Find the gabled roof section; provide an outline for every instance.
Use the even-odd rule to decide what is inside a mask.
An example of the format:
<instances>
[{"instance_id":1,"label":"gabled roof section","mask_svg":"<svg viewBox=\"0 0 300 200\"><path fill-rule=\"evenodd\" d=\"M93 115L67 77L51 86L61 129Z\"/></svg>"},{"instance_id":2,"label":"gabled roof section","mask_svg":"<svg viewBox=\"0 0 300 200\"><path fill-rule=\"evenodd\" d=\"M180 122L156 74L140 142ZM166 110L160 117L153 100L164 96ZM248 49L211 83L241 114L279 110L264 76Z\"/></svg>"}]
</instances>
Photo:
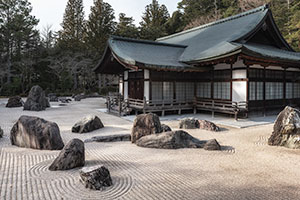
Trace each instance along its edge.
<instances>
[{"instance_id":1,"label":"gabled roof section","mask_svg":"<svg viewBox=\"0 0 300 200\"><path fill-rule=\"evenodd\" d=\"M200 69L181 62L179 60L180 57L185 50L186 46L178 44L174 44L166 43L144 40L139 40L114 36L112 36L108 41L108 46L112 52L113 56L125 65L133 66L137 66L140 68L164 70L185 71L186 70L199 71Z\"/></svg>"},{"instance_id":2,"label":"gabled roof section","mask_svg":"<svg viewBox=\"0 0 300 200\"><path fill-rule=\"evenodd\" d=\"M267 6L262 6L257 8L237 15L204 25L185 31L172 35L166 37L160 38L157 41L161 42L184 45L188 46L183 54L181 55L180 60L184 62L193 62L210 59L227 54L234 53L238 53L241 49L242 45L237 43L233 44L230 42L236 41L244 37L255 30L259 26L266 16L269 10Z\"/></svg>"}]
</instances>

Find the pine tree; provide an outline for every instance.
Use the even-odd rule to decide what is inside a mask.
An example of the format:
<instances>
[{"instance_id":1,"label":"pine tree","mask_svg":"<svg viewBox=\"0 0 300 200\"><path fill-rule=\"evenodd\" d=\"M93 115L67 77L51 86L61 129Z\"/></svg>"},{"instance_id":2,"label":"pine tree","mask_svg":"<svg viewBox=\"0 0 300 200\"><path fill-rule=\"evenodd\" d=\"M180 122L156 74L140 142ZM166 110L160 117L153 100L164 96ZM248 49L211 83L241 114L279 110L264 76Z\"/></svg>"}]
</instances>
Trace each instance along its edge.
<instances>
[{"instance_id":1,"label":"pine tree","mask_svg":"<svg viewBox=\"0 0 300 200\"><path fill-rule=\"evenodd\" d=\"M135 25L134 24L134 19L131 17L125 17L127 16L123 13L120 13L119 16L119 22L116 29L115 35L124 37L133 38L138 38L139 36L139 32Z\"/></svg>"},{"instance_id":2,"label":"pine tree","mask_svg":"<svg viewBox=\"0 0 300 200\"><path fill-rule=\"evenodd\" d=\"M173 13L171 18L169 18L166 24L166 30L168 35L176 33L182 31L184 29L183 20L183 14L179 11L178 10Z\"/></svg>"},{"instance_id":3,"label":"pine tree","mask_svg":"<svg viewBox=\"0 0 300 200\"><path fill-rule=\"evenodd\" d=\"M152 3L146 6L145 11L142 17L142 20L140 24L140 30L141 38L146 39L154 40L159 37L167 35L166 27L166 23L170 17L167 9L165 5L160 5L157 0L152 0Z\"/></svg>"},{"instance_id":4,"label":"pine tree","mask_svg":"<svg viewBox=\"0 0 300 200\"><path fill-rule=\"evenodd\" d=\"M82 0L68 0L67 6L66 7L62 24L62 29L59 33L59 38L58 42L60 47L63 49L74 51L78 51L82 50L83 46L83 41L85 37L85 22L84 17L83 4Z\"/></svg>"},{"instance_id":5,"label":"pine tree","mask_svg":"<svg viewBox=\"0 0 300 200\"><path fill-rule=\"evenodd\" d=\"M18 66L20 63L24 63L24 58L29 59L34 57L34 52L39 42L39 38L38 31L34 28L38 24L38 20L30 14L32 10L31 4L26 0L2 0L0 3L0 36L1 40L0 47L0 58L1 62L0 69L4 74L0 73L2 86L5 78L2 76L6 76L6 81L9 86L12 80L12 76L14 75L15 79L19 79L18 74L19 72L22 77L22 71L18 71Z\"/></svg>"},{"instance_id":6,"label":"pine tree","mask_svg":"<svg viewBox=\"0 0 300 200\"><path fill-rule=\"evenodd\" d=\"M116 23L117 22L114 22L115 17L114 16L114 11L111 6L111 5L101 0L96 0L94 1L94 5L95 6L91 7L91 11L87 24L87 36L86 40L89 47L89 50L96 53L96 57L100 58L103 53L106 46L107 39L108 39L110 34L111 34L115 31Z\"/></svg>"}]
</instances>

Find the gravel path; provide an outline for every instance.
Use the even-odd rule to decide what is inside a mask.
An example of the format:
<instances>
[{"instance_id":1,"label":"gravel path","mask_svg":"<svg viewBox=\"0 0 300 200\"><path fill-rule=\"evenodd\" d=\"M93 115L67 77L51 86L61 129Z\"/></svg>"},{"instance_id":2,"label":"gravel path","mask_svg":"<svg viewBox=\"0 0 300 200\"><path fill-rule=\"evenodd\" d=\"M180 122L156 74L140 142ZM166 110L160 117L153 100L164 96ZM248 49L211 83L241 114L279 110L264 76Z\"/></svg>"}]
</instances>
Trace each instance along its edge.
<instances>
[{"instance_id":1,"label":"gravel path","mask_svg":"<svg viewBox=\"0 0 300 200\"><path fill-rule=\"evenodd\" d=\"M73 199L191 199L298 199L300 194L300 150L294 150L278 147L271 147L267 145L267 140L272 130L272 125L261 126L243 129L235 129L223 127L224 131L216 133L200 130L187 130L191 134L200 139L206 139L216 138L223 147L221 152L211 152L200 149L164 150L140 148L128 142L104 143L86 143L86 166L104 165L110 170L114 185L102 191L93 191L86 189L79 181L79 169L65 171L51 172L47 168L60 151L43 151L20 148L10 145L9 132L14 122L22 115L35 115L58 123L65 143L74 138L86 139L98 135L104 135L130 133L132 122L96 111L96 109L104 107L104 99L86 99L79 102L73 102L67 106L52 108L42 112L32 112L24 111L20 108L10 109L5 108L4 104L0 104L0 125L4 130L4 138L0 138L0 199ZM73 134L70 130L74 122L89 114L97 114L105 124L106 128L87 134ZM178 124L175 120L166 123L176 130Z\"/></svg>"}]
</instances>

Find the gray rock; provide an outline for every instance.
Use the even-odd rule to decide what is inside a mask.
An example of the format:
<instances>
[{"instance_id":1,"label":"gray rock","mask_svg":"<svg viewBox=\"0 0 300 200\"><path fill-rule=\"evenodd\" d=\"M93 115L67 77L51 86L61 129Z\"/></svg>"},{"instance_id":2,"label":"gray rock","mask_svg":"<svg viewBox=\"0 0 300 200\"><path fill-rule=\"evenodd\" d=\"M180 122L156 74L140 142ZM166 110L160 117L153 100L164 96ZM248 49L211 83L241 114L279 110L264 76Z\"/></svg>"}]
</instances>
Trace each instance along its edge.
<instances>
[{"instance_id":1,"label":"gray rock","mask_svg":"<svg viewBox=\"0 0 300 200\"><path fill-rule=\"evenodd\" d=\"M195 129L199 128L199 121L197 119L193 118L185 118L181 120L179 126L180 129Z\"/></svg>"},{"instance_id":2,"label":"gray rock","mask_svg":"<svg viewBox=\"0 0 300 200\"><path fill-rule=\"evenodd\" d=\"M72 101L72 99L64 97L60 97L59 100L61 103L68 103Z\"/></svg>"},{"instance_id":3,"label":"gray rock","mask_svg":"<svg viewBox=\"0 0 300 200\"><path fill-rule=\"evenodd\" d=\"M58 102L59 99L55 93L49 93L48 96L50 102Z\"/></svg>"},{"instance_id":4,"label":"gray rock","mask_svg":"<svg viewBox=\"0 0 300 200\"><path fill-rule=\"evenodd\" d=\"M154 134L161 133L162 131L161 123L160 122L159 118L156 114L150 113L148 114L144 114L138 115L134 121L132 130L131 135L131 139L132 143L134 143L139 139L144 136Z\"/></svg>"},{"instance_id":5,"label":"gray rock","mask_svg":"<svg viewBox=\"0 0 300 200\"><path fill-rule=\"evenodd\" d=\"M220 145L217 141L216 139L212 139L212 140L207 141L204 146L204 149L210 151L217 150L221 150L221 146Z\"/></svg>"},{"instance_id":6,"label":"gray rock","mask_svg":"<svg viewBox=\"0 0 300 200\"><path fill-rule=\"evenodd\" d=\"M189 148L203 148L205 142L201 141L196 138L193 137L186 132L181 130L177 131L169 132L164 132L162 133L149 135L142 137L138 140L137 140L136 144L141 147L153 148L164 149L168 149Z\"/></svg>"},{"instance_id":7,"label":"gray rock","mask_svg":"<svg viewBox=\"0 0 300 200\"><path fill-rule=\"evenodd\" d=\"M299 149L300 147L300 111L294 108L287 106L284 110L280 112L274 124L273 130L272 134L268 140L268 144L270 145L277 146L283 146L294 149Z\"/></svg>"},{"instance_id":8,"label":"gray rock","mask_svg":"<svg viewBox=\"0 0 300 200\"><path fill-rule=\"evenodd\" d=\"M72 132L77 133L86 133L105 127L99 118L100 117L94 116L88 116L84 118L76 123L72 128Z\"/></svg>"},{"instance_id":9,"label":"gray rock","mask_svg":"<svg viewBox=\"0 0 300 200\"><path fill-rule=\"evenodd\" d=\"M111 142L126 141L130 141L131 139L131 135L129 134L119 134L117 135L101 136L97 136L93 137L90 139L85 140L84 142Z\"/></svg>"},{"instance_id":10,"label":"gray rock","mask_svg":"<svg viewBox=\"0 0 300 200\"><path fill-rule=\"evenodd\" d=\"M79 95L75 95L74 98L75 101L81 101L81 100L86 98L85 94L77 94Z\"/></svg>"},{"instance_id":11,"label":"gray rock","mask_svg":"<svg viewBox=\"0 0 300 200\"><path fill-rule=\"evenodd\" d=\"M24 110L36 111L40 111L44 110L48 107L50 107L49 101L48 100L45 96L45 92L43 90L40 86L33 86L30 91L26 101L24 105Z\"/></svg>"},{"instance_id":12,"label":"gray rock","mask_svg":"<svg viewBox=\"0 0 300 200\"><path fill-rule=\"evenodd\" d=\"M85 186L87 188L95 190L100 190L106 187L112 186L112 181L109 170L106 167L102 166L100 167L96 167L84 168L81 170L80 171L80 180Z\"/></svg>"},{"instance_id":13,"label":"gray rock","mask_svg":"<svg viewBox=\"0 0 300 200\"><path fill-rule=\"evenodd\" d=\"M168 132L173 130L167 125L163 124L162 125L161 123L162 131L163 132Z\"/></svg>"},{"instance_id":14,"label":"gray rock","mask_svg":"<svg viewBox=\"0 0 300 200\"><path fill-rule=\"evenodd\" d=\"M198 120L199 124L199 128L202 129L206 130L211 131L217 132L221 130L220 129L217 125L212 122L205 120Z\"/></svg>"},{"instance_id":15,"label":"gray rock","mask_svg":"<svg viewBox=\"0 0 300 200\"><path fill-rule=\"evenodd\" d=\"M0 138L2 138L4 134L4 132L1 128L0 126Z\"/></svg>"},{"instance_id":16,"label":"gray rock","mask_svg":"<svg viewBox=\"0 0 300 200\"><path fill-rule=\"evenodd\" d=\"M25 116L21 116L15 124L11 130L10 135L11 144L21 147L37 149L44 150L61 150L64 146L60 133L59 127L56 123L47 121L43 119L37 117Z\"/></svg>"},{"instance_id":17,"label":"gray rock","mask_svg":"<svg viewBox=\"0 0 300 200\"><path fill-rule=\"evenodd\" d=\"M58 156L49 167L49 170L53 171L60 170L66 170L84 166L85 162L85 154L84 143L79 139L72 139L63 149Z\"/></svg>"},{"instance_id":18,"label":"gray rock","mask_svg":"<svg viewBox=\"0 0 300 200\"><path fill-rule=\"evenodd\" d=\"M20 96L13 96L15 97L10 97L8 100L8 104L7 102L6 107L11 108L18 107L22 107L24 103Z\"/></svg>"}]
</instances>

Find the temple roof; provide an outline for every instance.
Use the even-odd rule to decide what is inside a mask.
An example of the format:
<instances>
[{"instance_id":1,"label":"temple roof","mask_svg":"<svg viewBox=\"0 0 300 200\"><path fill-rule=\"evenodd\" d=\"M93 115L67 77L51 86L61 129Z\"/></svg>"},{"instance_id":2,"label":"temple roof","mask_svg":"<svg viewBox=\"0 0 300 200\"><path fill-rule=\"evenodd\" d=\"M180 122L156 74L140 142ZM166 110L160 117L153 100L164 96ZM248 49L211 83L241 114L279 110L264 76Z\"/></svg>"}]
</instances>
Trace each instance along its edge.
<instances>
[{"instance_id":1,"label":"temple roof","mask_svg":"<svg viewBox=\"0 0 300 200\"><path fill-rule=\"evenodd\" d=\"M223 19L182 32L168 36L160 38L155 41L138 40L113 36L108 40L108 46L107 50L110 50L112 55L124 66L136 66L140 68L163 70L190 71L196 71L199 69L198 64L234 55L243 54L268 59L274 59L278 61L283 61L287 63L296 63L300 65L300 53L295 52L284 39L280 33L274 21L271 11L266 4L255 9L227 18ZM102 60L97 68L101 67Z\"/></svg>"}]
</instances>

